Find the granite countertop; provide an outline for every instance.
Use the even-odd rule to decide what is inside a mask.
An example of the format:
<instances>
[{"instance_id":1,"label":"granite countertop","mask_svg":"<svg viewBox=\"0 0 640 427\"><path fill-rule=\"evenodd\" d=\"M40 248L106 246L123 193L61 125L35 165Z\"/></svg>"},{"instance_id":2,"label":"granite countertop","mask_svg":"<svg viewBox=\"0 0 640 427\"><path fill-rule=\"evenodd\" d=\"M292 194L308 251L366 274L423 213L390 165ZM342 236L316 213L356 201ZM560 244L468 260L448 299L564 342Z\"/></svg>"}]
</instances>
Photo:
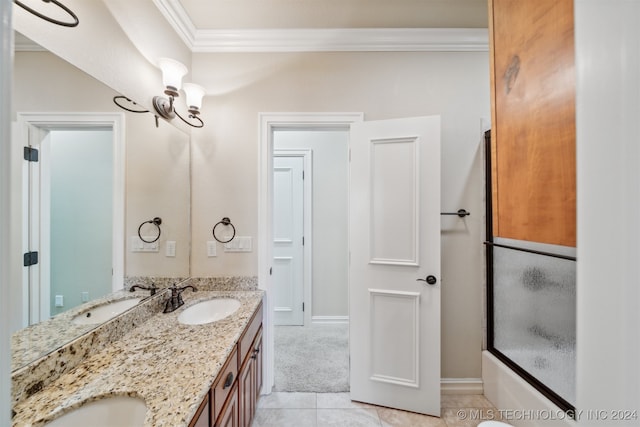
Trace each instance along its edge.
<instances>
[{"instance_id":1,"label":"granite countertop","mask_svg":"<svg viewBox=\"0 0 640 427\"><path fill-rule=\"evenodd\" d=\"M53 350L100 326L100 324L76 324L71 320L77 315L110 302L133 298L145 299L150 296L148 291L138 291L132 292L120 290L61 313L49 319L27 327L16 332L11 337L11 352L12 356L11 367L12 372L44 356Z\"/></svg>"},{"instance_id":2,"label":"granite countertop","mask_svg":"<svg viewBox=\"0 0 640 427\"><path fill-rule=\"evenodd\" d=\"M13 419L13 426L41 426L69 410L90 401L110 396L123 395L139 397L146 401L147 411L144 425L150 427L170 426L175 427L188 425L250 319L262 300L263 291L204 291L192 292L188 290L182 294L186 304L169 314L159 313L111 344L104 350L88 358L76 368L62 376L39 392L19 403L13 408L16 413ZM200 301L216 297L227 297L239 299L241 307L227 318L206 325L183 325L178 322L177 316L188 307Z\"/></svg>"}]
</instances>

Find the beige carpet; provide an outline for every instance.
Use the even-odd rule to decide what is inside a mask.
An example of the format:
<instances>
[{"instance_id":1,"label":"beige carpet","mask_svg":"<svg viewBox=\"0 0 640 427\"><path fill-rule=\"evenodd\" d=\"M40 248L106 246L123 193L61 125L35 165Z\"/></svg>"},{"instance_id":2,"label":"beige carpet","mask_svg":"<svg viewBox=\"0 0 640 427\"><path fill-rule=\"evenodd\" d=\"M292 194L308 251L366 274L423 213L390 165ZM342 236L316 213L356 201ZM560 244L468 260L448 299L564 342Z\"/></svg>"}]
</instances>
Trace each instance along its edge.
<instances>
[{"instance_id":1,"label":"beige carpet","mask_svg":"<svg viewBox=\"0 0 640 427\"><path fill-rule=\"evenodd\" d=\"M274 391L287 392L349 392L348 324L327 324L326 325L298 326L276 326L274 335L275 341L275 366Z\"/></svg>"}]
</instances>

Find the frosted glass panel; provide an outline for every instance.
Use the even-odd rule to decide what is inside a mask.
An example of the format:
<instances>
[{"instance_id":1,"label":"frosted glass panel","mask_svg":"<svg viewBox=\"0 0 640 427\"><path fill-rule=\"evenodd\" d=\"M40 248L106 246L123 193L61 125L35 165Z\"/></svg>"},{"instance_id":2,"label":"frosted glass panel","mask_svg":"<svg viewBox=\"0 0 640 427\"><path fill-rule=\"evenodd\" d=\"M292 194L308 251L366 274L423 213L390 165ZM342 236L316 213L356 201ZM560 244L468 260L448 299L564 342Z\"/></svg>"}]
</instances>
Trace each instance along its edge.
<instances>
[{"instance_id":1,"label":"frosted glass panel","mask_svg":"<svg viewBox=\"0 0 640 427\"><path fill-rule=\"evenodd\" d=\"M494 259L493 308L494 316L494 347L565 400L575 406L575 380L576 360L575 356L576 334L576 261L535 254L505 248L493 247Z\"/></svg>"}]
</instances>

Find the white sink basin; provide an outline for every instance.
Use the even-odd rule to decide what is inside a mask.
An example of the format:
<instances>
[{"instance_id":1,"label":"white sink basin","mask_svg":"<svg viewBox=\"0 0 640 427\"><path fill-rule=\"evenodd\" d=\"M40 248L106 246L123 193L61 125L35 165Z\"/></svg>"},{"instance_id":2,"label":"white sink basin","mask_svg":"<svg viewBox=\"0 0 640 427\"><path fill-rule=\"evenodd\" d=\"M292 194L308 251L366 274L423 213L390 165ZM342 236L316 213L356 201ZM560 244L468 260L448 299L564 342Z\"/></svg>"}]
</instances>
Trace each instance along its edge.
<instances>
[{"instance_id":1,"label":"white sink basin","mask_svg":"<svg viewBox=\"0 0 640 427\"><path fill-rule=\"evenodd\" d=\"M138 304L142 298L131 298L111 302L86 311L76 316L72 320L74 324L96 324L103 323L131 308Z\"/></svg>"},{"instance_id":2,"label":"white sink basin","mask_svg":"<svg viewBox=\"0 0 640 427\"><path fill-rule=\"evenodd\" d=\"M178 321L183 324L194 325L199 325L214 322L225 318L232 314L240 307L240 303L238 300L229 298L217 298L214 299L203 301L187 308L178 317Z\"/></svg>"},{"instance_id":3,"label":"white sink basin","mask_svg":"<svg viewBox=\"0 0 640 427\"><path fill-rule=\"evenodd\" d=\"M84 427L92 425L98 425L106 427L132 427L143 426L147 410L145 402L139 398L126 396L114 396L90 402L68 412L45 425L47 427Z\"/></svg>"}]
</instances>

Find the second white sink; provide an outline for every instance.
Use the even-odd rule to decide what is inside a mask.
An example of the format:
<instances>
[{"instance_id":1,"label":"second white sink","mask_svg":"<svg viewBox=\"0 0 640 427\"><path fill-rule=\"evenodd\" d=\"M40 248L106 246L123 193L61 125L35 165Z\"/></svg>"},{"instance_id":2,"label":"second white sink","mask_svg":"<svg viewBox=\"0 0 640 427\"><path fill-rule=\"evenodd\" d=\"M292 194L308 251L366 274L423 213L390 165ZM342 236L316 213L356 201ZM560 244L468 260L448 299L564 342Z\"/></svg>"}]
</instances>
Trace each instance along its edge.
<instances>
[{"instance_id":1,"label":"second white sink","mask_svg":"<svg viewBox=\"0 0 640 427\"><path fill-rule=\"evenodd\" d=\"M240 303L238 300L230 298L216 298L209 300L203 301L187 308L178 317L178 321L183 324L194 325L198 325L210 323L223 319L234 313L240 307Z\"/></svg>"},{"instance_id":2,"label":"second white sink","mask_svg":"<svg viewBox=\"0 0 640 427\"><path fill-rule=\"evenodd\" d=\"M96 324L105 322L131 308L138 304L143 298L130 298L111 302L86 311L74 317L72 321L76 324Z\"/></svg>"},{"instance_id":3,"label":"second white sink","mask_svg":"<svg viewBox=\"0 0 640 427\"><path fill-rule=\"evenodd\" d=\"M147 409L145 402L139 398L124 396L114 396L90 402L68 412L51 422L46 424L46 427L76 427L96 426L123 427L130 426L132 427L143 426Z\"/></svg>"}]
</instances>

